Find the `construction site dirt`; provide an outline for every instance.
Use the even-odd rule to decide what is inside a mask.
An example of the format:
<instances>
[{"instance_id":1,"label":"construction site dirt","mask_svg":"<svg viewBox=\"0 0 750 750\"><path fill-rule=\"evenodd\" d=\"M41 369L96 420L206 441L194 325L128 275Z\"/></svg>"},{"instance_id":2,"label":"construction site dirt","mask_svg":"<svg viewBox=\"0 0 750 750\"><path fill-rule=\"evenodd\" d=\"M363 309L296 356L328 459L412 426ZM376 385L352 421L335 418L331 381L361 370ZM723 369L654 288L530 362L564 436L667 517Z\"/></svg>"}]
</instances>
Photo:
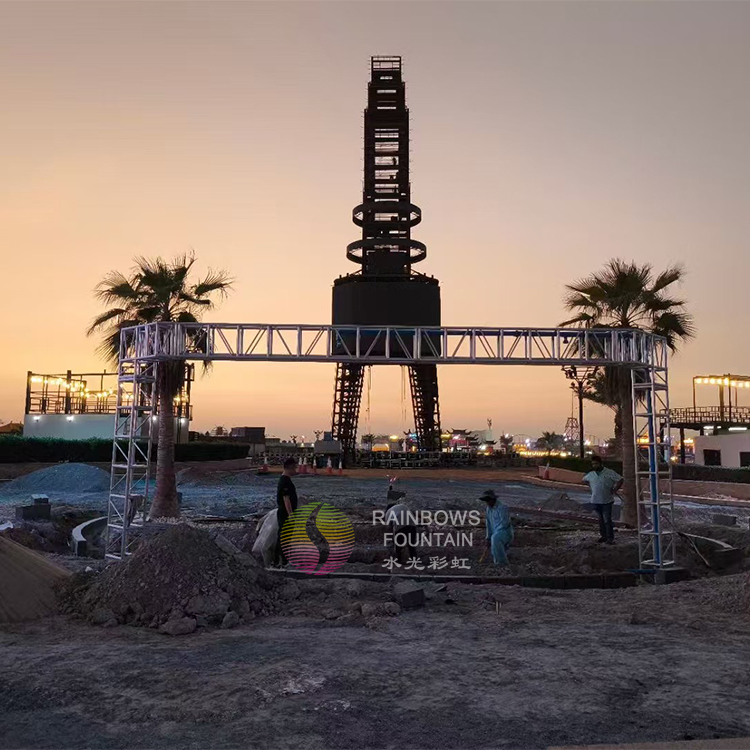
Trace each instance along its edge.
<instances>
[{"instance_id":1,"label":"construction site dirt","mask_svg":"<svg viewBox=\"0 0 750 750\"><path fill-rule=\"evenodd\" d=\"M292 579L277 571L265 571L249 556L259 520L274 503L275 480L242 472L190 471L180 475L186 525L158 528L129 562L111 564L68 556L42 543L21 524L2 533L23 544L33 539L38 553L78 574L65 580L61 614L33 621L0 624L0 747L7 748L247 748L544 748L555 745L740 737L750 735L750 650L750 574L743 556L728 575L714 569L701 537L710 537L744 551L750 542L748 528L710 525L710 508L678 504L679 528L697 538L696 548L681 543L680 560L693 579L665 586L653 585L647 576L638 586L579 591L477 583L484 576L555 576L617 573L638 565L634 534L621 529L613 546L600 545L584 491L553 491L518 480L399 479L397 484L414 510L482 510L477 498L487 483L518 512L509 568L498 569L484 557L483 523L456 527L475 536L466 552L433 547L417 550L428 577L469 574L475 582L419 579L409 584L424 591L424 605L407 606L397 588L403 569L384 567L389 554L381 539L384 529L372 523L372 510L385 508L386 478L300 477L295 480L303 501L325 501L342 509L353 524L357 544L340 574L377 574L377 581L306 575ZM51 486L43 488L67 516L90 516L107 496L98 491L58 493ZM469 569L428 569L430 558L467 556ZM6 486L0 498L0 510L20 496Z\"/></svg>"},{"instance_id":2,"label":"construction site dirt","mask_svg":"<svg viewBox=\"0 0 750 750\"><path fill-rule=\"evenodd\" d=\"M395 615L362 615L362 603L380 601L389 587L369 583L352 597L344 582L305 581L299 587L312 586L318 607L260 619L230 630L205 629L184 638L170 638L149 629L120 626L104 629L62 617L0 628L1 747L48 748L183 748L188 747L401 748L544 748L548 745L743 736L750 734L747 577L731 578L686 583L610 591L563 592L455 584L426 587L426 607ZM344 622L326 617L331 602L360 604L359 614Z\"/></svg>"}]
</instances>

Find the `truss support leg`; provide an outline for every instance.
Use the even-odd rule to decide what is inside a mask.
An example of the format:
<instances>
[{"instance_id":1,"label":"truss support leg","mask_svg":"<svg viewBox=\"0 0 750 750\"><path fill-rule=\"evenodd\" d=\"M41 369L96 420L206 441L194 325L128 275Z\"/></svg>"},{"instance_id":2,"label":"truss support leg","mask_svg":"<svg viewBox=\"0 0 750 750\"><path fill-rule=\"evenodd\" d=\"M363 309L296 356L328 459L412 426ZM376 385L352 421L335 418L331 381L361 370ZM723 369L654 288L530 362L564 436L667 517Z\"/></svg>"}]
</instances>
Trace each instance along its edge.
<instances>
[{"instance_id":1,"label":"truss support leg","mask_svg":"<svg viewBox=\"0 0 750 750\"><path fill-rule=\"evenodd\" d=\"M415 423L415 427L419 449L429 451L439 451L441 447L441 434L437 370L436 365L413 365L408 368Z\"/></svg>"},{"instance_id":2,"label":"truss support leg","mask_svg":"<svg viewBox=\"0 0 750 750\"><path fill-rule=\"evenodd\" d=\"M106 559L122 560L130 554L135 534L145 523L148 506L149 484L156 387L155 388L157 363L121 358L118 368L118 385L114 432L105 552Z\"/></svg>"},{"instance_id":3,"label":"truss support leg","mask_svg":"<svg viewBox=\"0 0 750 750\"><path fill-rule=\"evenodd\" d=\"M635 441L634 447L636 471L637 513L640 567L668 568L675 566L675 535L673 527L672 472L670 449L671 439L669 420L669 406L667 376L666 368L651 367L632 370L632 376ZM657 419L662 419L662 431L657 430Z\"/></svg>"},{"instance_id":4,"label":"truss support leg","mask_svg":"<svg viewBox=\"0 0 750 750\"><path fill-rule=\"evenodd\" d=\"M344 462L349 464L353 461L356 450L356 439L364 374L364 366L345 363L337 363L332 424L332 437L341 443Z\"/></svg>"}]
</instances>

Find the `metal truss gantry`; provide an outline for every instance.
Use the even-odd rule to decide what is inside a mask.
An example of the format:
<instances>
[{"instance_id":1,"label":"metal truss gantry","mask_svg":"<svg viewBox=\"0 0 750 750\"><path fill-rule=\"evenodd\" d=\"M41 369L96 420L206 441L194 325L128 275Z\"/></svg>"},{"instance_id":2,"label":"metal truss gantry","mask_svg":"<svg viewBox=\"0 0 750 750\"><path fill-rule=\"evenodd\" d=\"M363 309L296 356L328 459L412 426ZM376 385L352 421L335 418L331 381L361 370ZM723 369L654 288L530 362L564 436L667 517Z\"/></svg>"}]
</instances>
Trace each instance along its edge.
<instances>
[{"instance_id":1,"label":"metal truss gantry","mask_svg":"<svg viewBox=\"0 0 750 750\"><path fill-rule=\"evenodd\" d=\"M136 357L131 357L124 347L121 339L115 423L114 432L105 557L112 559L121 559L128 554L134 538L132 532L141 529L147 517L151 469L152 436L156 411L156 372L158 365L154 360L143 361Z\"/></svg>"},{"instance_id":2,"label":"metal truss gantry","mask_svg":"<svg viewBox=\"0 0 750 750\"><path fill-rule=\"evenodd\" d=\"M145 521L148 501L151 448L155 410L155 378L160 362L196 360L252 362L271 361L336 363L340 377L357 378L361 389L361 369L368 364L410 366L413 370L425 365L519 365L534 366L623 367L632 372L640 563L646 567L667 568L675 565L675 542L673 530L668 382L668 347L665 339L642 331L626 329L591 329L452 327L427 328L274 324L154 323L123 329L121 335L116 428L113 447L112 480L108 510L107 557L119 560L130 552L132 535Z\"/></svg>"},{"instance_id":3,"label":"metal truss gantry","mask_svg":"<svg viewBox=\"0 0 750 750\"><path fill-rule=\"evenodd\" d=\"M666 348L662 347L656 362L650 368L637 368L632 370L632 383L637 511L639 558L641 566L662 568L675 565L675 535L673 525L671 433L669 404L667 356Z\"/></svg>"}]
</instances>

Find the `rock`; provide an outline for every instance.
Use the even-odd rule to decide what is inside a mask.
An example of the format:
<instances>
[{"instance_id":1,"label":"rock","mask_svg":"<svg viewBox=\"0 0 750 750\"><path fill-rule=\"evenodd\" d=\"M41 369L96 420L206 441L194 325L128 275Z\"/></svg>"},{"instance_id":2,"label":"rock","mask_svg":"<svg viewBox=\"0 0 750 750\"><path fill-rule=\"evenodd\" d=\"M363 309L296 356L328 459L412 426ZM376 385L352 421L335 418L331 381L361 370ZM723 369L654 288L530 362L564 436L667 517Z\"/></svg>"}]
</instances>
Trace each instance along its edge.
<instances>
[{"instance_id":1,"label":"rock","mask_svg":"<svg viewBox=\"0 0 750 750\"><path fill-rule=\"evenodd\" d=\"M249 602L250 611L257 615L263 611L263 603L259 600L253 600Z\"/></svg>"},{"instance_id":2,"label":"rock","mask_svg":"<svg viewBox=\"0 0 750 750\"><path fill-rule=\"evenodd\" d=\"M383 614L383 605L378 602L366 602L361 605L361 614L366 618L370 618L378 615Z\"/></svg>"},{"instance_id":3,"label":"rock","mask_svg":"<svg viewBox=\"0 0 750 750\"><path fill-rule=\"evenodd\" d=\"M278 595L281 600L290 601L297 599L300 595L300 587L293 581L288 581L278 589Z\"/></svg>"},{"instance_id":4,"label":"rock","mask_svg":"<svg viewBox=\"0 0 750 750\"><path fill-rule=\"evenodd\" d=\"M195 619L196 619L196 623L197 627L207 627L208 625L208 621L206 617L201 615L197 615Z\"/></svg>"},{"instance_id":5,"label":"rock","mask_svg":"<svg viewBox=\"0 0 750 750\"><path fill-rule=\"evenodd\" d=\"M416 608L424 606L425 600L425 596L424 589L408 581L402 581L394 586L393 590L395 601L404 609Z\"/></svg>"},{"instance_id":6,"label":"rock","mask_svg":"<svg viewBox=\"0 0 750 750\"><path fill-rule=\"evenodd\" d=\"M116 627L118 624L118 620L114 618L112 618L104 623L102 627L107 628Z\"/></svg>"},{"instance_id":7,"label":"rock","mask_svg":"<svg viewBox=\"0 0 750 750\"><path fill-rule=\"evenodd\" d=\"M350 612L340 616L336 621L343 624L347 624L355 622L358 620L358 613L354 612Z\"/></svg>"},{"instance_id":8,"label":"rock","mask_svg":"<svg viewBox=\"0 0 750 750\"><path fill-rule=\"evenodd\" d=\"M195 631L197 626L196 618L187 617L170 620L160 627L160 632L170 635L180 635L189 634Z\"/></svg>"},{"instance_id":9,"label":"rock","mask_svg":"<svg viewBox=\"0 0 750 750\"><path fill-rule=\"evenodd\" d=\"M103 625L114 618L116 622L116 616L112 610L100 608L95 610L94 611L90 618L91 623L95 625Z\"/></svg>"},{"instance_id":10,"label":"rock","mask_svg":"<svg viewBox=\"0 0 750 750\"><path fill-rule=\"evenodd\" d=\"M234 627L239 624L240 618L236 612L232 611L228 611L225 615L220 626L224 629L229 629Z\"/></svg>"},{"instance_id":11,"label":"rock","mask_svg":"<svg viewBox=\"0 0 750 750\"><path fill-rule=\"evenodd\" d=\"M171 611L169 617L170 620L181 619L185 617L185 611L180 607L174 607Z\"/></svg>"},{"instance_id":12,"label":"rock","mask_svg":"<svg viewBox=\"0 0 750 750\"><path fill-rule=\"evenodd\" d=\"M383 605L383 613L392 616L398 616L401 612L401 608L398 603L394 602L388 602Z\"/></svg>"},{"instance_id":13,"label":"rock","mask_svg":"<svg viewBox=\"0 0 750 750\"><path fill-rule=\"evenodd\" d=\"M195 596L191 598L185 610L187 614L194 615L200 614L210 618L213 617L223 617L226 613L230 606L231 601L230 596L225 592L221 591L215 594L202 596Z\"/></svg>"},{"instance_id":14,"label":"rock","mask_svg":"<svg viewBox=\"0 0 750 750\"><path fill-rule=\"evenodd\" d=\"M332 609L328 609L323 612L323 617L328 620L333 620L338 618L341 613L336 610Z\"/></svg>"},{"instance_id":15,"label":"rock","mask_svg":"<svg viewBox=\"0 0 750 750\"><path fill-rule=\"evenodd\" d=\"M355 598L361 597L363 587L360 581L356 580L352 580L347 583L346 588L346 592L348 596Z\"/></svg>"}]
</instances>

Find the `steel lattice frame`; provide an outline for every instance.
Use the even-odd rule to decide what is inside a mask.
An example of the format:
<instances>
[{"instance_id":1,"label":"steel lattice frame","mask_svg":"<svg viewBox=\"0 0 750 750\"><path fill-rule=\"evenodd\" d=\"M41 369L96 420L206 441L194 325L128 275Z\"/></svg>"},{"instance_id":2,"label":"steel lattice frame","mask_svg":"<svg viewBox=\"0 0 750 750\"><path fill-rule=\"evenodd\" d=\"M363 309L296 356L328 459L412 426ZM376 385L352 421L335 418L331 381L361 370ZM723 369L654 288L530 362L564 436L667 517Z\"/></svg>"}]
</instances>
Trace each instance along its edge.
<instances>
[{"instance_id":1,"label":"steel lattice frame","mask_svg":"<svg viewBox=\"0 0 750 750\"><path fill-rule=\"evenodd\" d=\"M154 323L123 329L121 335L117 414L113 448L112 479L108 511L107 556L118 560L130 552L131 532L144 524L148 499L153 417L155 413L155 374L160 362L180 360L322 362L354 365L441 365L458 364L605 367L624 367L632 371L640 560L643 566L663 568L675 565L675 543L672 525L671 463L669 453L668 347L665 339L642 331L626 329L598 329L451 327L427 328L274 324ZM657 419L662 422L661 435L657 429Z\"/></svg>"},{"instance_id":2,"label":"steel lattice frame","mask_svg":"<svg viewBox=\"0 0 750 750\"><path fill-rule=\"evenodd\" d=\"M637 511L639 558L641 566L664 568L675 565L675 536L673 524L672 473L671 450L671 429L669 419L669 405L667 347L663 345L655 351L654 361L649 368L636 368L632 370L632 384Z\"/></svg>"}]
</instances>

